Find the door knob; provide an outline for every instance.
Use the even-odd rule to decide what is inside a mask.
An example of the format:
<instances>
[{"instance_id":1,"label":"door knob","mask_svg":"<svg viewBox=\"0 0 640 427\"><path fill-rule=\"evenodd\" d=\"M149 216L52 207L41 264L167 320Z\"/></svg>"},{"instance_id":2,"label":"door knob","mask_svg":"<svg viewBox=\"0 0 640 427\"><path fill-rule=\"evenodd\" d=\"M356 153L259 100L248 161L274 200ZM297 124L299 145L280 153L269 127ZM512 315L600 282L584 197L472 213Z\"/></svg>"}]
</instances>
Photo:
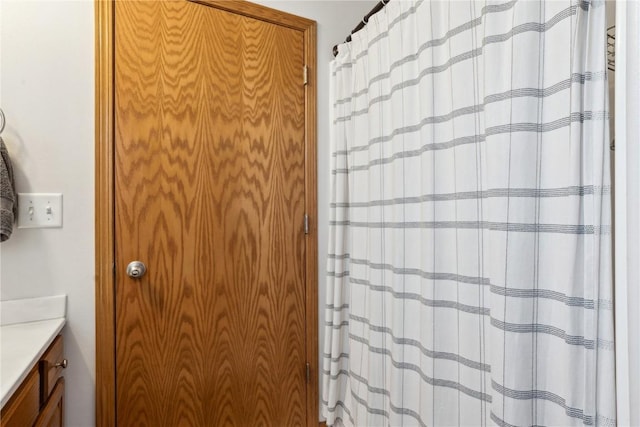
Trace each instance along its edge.
<instances>
[{"instance_id":1,"label":"door knob","mask_svg":"<svg viewBox=\"0 0 640 427\"><path fill-rule=\"evenodd\" d=\"M146 272L147 271L146 267L144 263L139 261L134 261L130 263L129 263L126 271L128 276L135 279L138 278L142 277Z\"/></svg>"},{"instance_id":2,"label":"door knob","mask_svg":"<svg viewBox=\"0 0 640 427\"><path fill-rule=\"evenodd\" d=\"M66 369L68 365L68 360L65 358L60 362L53 365L53 367L60 367L64 369Z\"/></svg>"}]
</instances>

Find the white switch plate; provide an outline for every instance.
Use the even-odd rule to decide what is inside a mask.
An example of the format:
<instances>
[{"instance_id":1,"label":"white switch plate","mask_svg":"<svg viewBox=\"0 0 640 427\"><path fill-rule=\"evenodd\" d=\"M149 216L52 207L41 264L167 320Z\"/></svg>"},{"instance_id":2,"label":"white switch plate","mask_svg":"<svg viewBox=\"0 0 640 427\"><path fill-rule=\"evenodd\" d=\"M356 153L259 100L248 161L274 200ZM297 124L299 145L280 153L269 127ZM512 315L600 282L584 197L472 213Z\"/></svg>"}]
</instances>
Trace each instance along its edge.
<instances>
[{"instance_id":1,"label":"white switch plate","mask_svg":"<svg viewBox=\"0 0 640 427\"><path fill-rule=\"evenodd\" d=\"M58 228L62 227L62 193L18 193L18 228Z\"/></svg>"}]
</instances>

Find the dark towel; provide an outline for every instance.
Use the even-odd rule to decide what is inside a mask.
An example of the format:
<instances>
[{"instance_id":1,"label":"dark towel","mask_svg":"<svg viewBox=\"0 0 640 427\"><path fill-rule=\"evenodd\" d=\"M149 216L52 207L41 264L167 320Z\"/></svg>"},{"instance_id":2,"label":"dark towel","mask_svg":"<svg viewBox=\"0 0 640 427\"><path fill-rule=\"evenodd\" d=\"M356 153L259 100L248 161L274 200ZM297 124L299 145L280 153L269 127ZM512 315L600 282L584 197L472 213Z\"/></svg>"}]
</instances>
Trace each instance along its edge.
<instances>
[{"instance_id":1,"label":"dark towel","mask_svg":"<svg viewBox=\"0 0 640 427\"><path fill-rule=\"evenodd\" d=\"M1 137L0 138L0 242L5 241L10 238L15 220L17 216L17 195L15 189L14 177L12 164L9 155L8 151Z\"/></svg>"}]
</instances>

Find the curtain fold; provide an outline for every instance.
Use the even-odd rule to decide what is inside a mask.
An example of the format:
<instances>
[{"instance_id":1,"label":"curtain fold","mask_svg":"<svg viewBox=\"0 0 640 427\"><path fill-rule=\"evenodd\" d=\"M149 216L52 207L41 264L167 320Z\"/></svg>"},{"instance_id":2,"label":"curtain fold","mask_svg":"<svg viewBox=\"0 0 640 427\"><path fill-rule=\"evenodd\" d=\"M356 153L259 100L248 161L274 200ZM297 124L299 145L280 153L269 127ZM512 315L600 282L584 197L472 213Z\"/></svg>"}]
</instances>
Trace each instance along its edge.
<instances>
[{"instance_id":1,"label":"curtain fold","mask_svg":"<svg viewBox=\"0 0 640 427\"><path fill-rule=\"evenodd\" d=\"M341 49L331 68L333 107L331 193L322 409L329 425L385 426L502 425L615 425L615 408L607 87L606 83L604 2L592 1L392 1Z\"/></svg>"}]
</instances>

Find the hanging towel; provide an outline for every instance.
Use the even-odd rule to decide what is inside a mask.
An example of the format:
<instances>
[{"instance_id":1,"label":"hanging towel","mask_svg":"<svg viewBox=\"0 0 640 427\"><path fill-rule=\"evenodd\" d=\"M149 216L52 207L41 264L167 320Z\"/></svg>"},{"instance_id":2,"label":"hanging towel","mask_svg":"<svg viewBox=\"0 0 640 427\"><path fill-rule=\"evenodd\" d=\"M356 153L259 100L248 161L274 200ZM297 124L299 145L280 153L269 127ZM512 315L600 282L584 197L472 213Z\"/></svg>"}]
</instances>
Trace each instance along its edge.
<instances>
[{"instance_id":1,"label":"hanging towel","mask_svg":"<svg viewBox=\"0 0 640 427\"><path fill-rule=\"evenodd\" d=\"M11 236L13 229L13 225L17 216L17 196L15 188L13 169L10 157L7 149L1 137L0 138L0 242L6 241Z\"/></svg>"}]
</instances>

